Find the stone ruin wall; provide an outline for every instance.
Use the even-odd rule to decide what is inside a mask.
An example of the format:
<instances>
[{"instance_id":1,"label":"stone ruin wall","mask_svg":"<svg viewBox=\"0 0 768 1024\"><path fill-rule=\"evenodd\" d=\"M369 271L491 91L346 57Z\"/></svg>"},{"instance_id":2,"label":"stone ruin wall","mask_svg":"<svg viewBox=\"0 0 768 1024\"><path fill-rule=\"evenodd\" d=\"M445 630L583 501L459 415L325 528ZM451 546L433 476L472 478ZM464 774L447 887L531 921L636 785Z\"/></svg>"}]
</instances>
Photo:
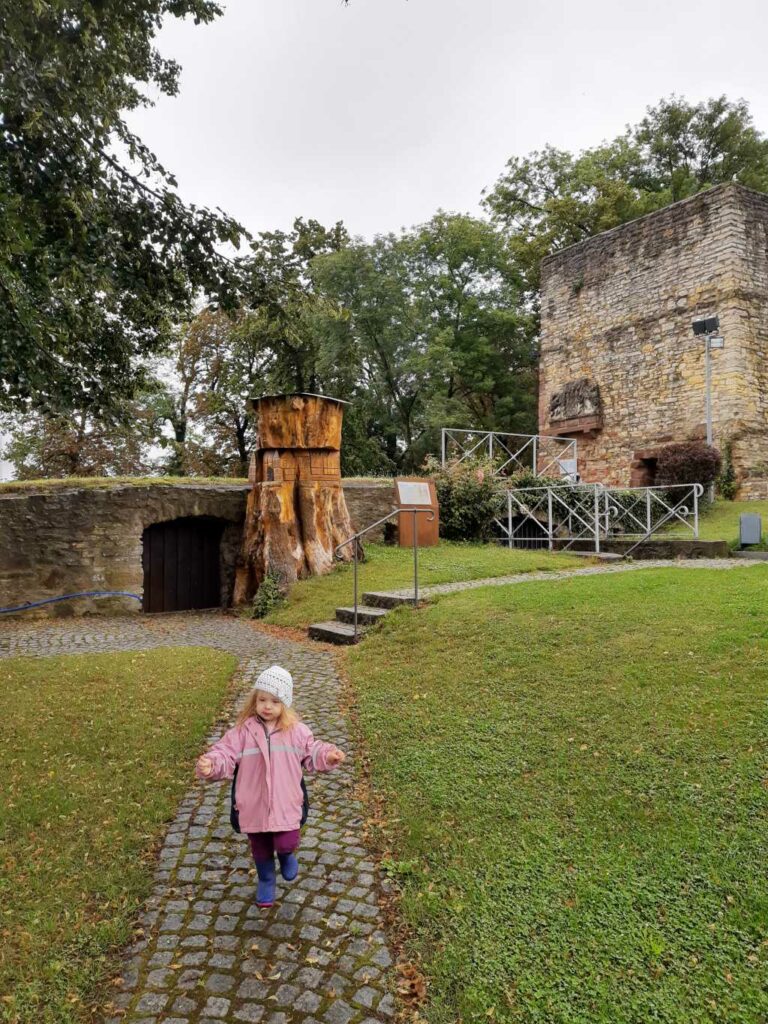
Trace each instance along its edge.
<instances>
[{"instance_id":1,"label":"stone ruin wall","mask_svg":"<svg viewBox=\"0 0 768 1024\"><path fill-rule=\"evenodd\" d=\"M714 443L719 447L730 437L741 497L768 496L768 196L733 185L719 187L581 243L547 259L542 266L542 319L539 406L539 432L577 436L582 480L624 486L639 483L636 460L668 442L705 437L705 378L704 341L692 335L691 320L718 312L726 348L713 352L712 398ZM597 386L601 408L567 420L550 418L551 397L577 381L582 389Z\"/></svg>"},{"instance_id":2,"label":"stone ruin wall","mask_svg":"<svg viewBox=\"0 0 768 1024\"><path fill-rule=\"evenodd\" d=\"M210 516L226 521L221 546L221 603L225 608L232 603L236 561L241 547L249 485L241 483L229 485L156 483L146 486L122 485L105 481L102 487L33 487L22 490L0 489L0 608L88 590L115 590L143 594L142 535L146 526L186 516ZM386 515L395 506L393 481L367 482L342 481L353 529L358 530ZM13 615L0 615L0 627L12 618L32 618L141 612L138 602L128 598L84 598L52 604ZM370 536L370 540L383 540L383 529Z\"/></svg>"}]
</instances>

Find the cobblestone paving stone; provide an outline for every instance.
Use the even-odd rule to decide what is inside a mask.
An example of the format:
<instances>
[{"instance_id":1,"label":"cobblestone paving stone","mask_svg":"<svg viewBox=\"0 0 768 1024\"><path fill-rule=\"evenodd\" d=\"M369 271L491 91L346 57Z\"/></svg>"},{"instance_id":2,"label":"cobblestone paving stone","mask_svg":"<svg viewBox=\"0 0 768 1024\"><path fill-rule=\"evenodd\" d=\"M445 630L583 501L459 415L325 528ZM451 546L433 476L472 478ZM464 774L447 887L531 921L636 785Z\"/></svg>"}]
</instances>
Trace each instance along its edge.
<instances>
[{"instance_id":1,"label":"cobblestone paving stone","mask_svg":"<svg viewBox=\"0 0 768 1024\"><path fill-rule=\"evenodd\" d=\"M121 975L125 979L108 1024L362 1024L394 1017L391 960L377 898L380 879L360 836L363 807L353 798L354 752L338 707L339 684L330 653L267 634L236 618L191 613L136 619L122 618L0 623L0 657L144 650L160 646L208 646L237 654L242 685L237 705L260 670L277 661L296 677L296 707L318 737L336 743L351 755L345 765L327 774L307 777L312 810L302 835L299 876L292 884L279 881L278 900L270 911L255 907L255 883L247 840L233 833L229 823L229 782L194 784L182 800L160 851L151 897L139 922L146 934L129 949ZM212 742L222 734L218 730L207 739Z\"/></svg>"},{"instance_id":2,"label":"cobblestone paving stone","mask_svg":"<svg viewBox=\"0 0 768 1024\"><path fill-rule=\"evenodd\" d=\"M427 599L432 596L491 586L500 586L545 580L549 581L586 576L625 572L656 568L710 569L721 570L743 568L764 564L758 561L741 560L724 558L698 558L666 560L661 559L584 567L586 568L548 572L534 572L419 587L419 596ZM385 592L396 596L409 597L413 592L413 588L404 588Z\"/></svg>"}]
</instances>

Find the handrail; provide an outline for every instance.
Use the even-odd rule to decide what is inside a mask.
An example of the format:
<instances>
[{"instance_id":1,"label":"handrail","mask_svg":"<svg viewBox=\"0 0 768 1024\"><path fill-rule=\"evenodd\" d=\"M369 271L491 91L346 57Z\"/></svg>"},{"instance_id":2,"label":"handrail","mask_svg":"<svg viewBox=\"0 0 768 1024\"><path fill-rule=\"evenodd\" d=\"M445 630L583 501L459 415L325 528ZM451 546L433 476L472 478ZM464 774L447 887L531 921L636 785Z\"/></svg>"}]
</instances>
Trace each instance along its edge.
<instances>
[{"instance_id":1,"label":"handrail","mask_svg":"<svg viewBox=\"0 0 768 1024\"><path fill-rule=\"evenodd\" d=\"M668 508L667 514L650 530L623 554L623 559L629 558L632 552L641 544L645 542L664 525L674 517L680 518L677 513L684 498L679 503L672 508ZM693 530L695 539L698 539L698 499L704 494L704 486L696 482L695 484L686 486L692 487L692 495L693 499L695 524ZM683 507L683 511L686 512L688 508Z\"/></svg>"},{"instance_id":2,"label":"handrail","mask_svg":"<svg viewBox=\"0 0 768 1024\"><path fill-rule=\"evenodd\" d=\"M411 513L413 517L414 588L414 604L418 605L418 536L416 516L420 513L425 513L429 515L428 522L433 521L435 517L434 509L420 508L397 508L385 516L361 530L334 548L334 556L338 556L338 552L349 544L354 543L353 556L353 576L354 610L353 614L354 640L357 641L358 633L358 556L360 548L358 542L362 536L391 519L396 515Z\"/></svg>"}]
</instances>

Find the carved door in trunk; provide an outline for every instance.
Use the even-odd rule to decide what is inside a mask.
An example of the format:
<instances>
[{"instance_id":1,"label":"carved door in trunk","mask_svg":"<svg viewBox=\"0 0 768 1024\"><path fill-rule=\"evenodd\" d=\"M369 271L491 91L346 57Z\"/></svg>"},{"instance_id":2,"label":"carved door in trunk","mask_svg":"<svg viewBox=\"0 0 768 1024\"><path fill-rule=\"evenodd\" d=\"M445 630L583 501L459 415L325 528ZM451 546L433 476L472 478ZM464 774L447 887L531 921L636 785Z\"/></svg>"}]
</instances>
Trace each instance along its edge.
<instances>
[{"instance_id":1,"label":"carved door in trunk","mask_svg":"<svg viewBox=\"0 0 768 1024\"><path fill-rule=\"evenodd\" d=\"M223 525L221 521L204 517L191 517L167 521L147 527L143 535L143 561L144 577L143 610L147 612L164 612L218 607L221 603L220 588L220 544Z\"/></svg>"}]
</instances>

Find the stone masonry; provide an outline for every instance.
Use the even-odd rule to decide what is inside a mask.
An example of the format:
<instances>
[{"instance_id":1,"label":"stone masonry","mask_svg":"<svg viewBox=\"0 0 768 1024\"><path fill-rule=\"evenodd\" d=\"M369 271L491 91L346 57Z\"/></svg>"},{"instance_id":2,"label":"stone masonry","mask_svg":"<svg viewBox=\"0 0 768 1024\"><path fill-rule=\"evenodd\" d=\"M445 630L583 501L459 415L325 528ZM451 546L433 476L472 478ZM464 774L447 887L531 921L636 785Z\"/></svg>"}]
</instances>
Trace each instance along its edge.
<instances>
[{"instance_id":1,"label":"stone masonry","mask_svg":"<svg viewBox=\"0 0 768 1024\"><path fill-rule=\"evenodd\" d=\"M692 335L691 320L718 314L725 347L712 353L713 440L718 448L731 441L740 497L768 497L768 196L737 185L722 185L568 248L546 259L542 267L542 313L539 412L539 432L578 438L579 468L583 481L625 486L652 482L653 460L658 449L667 443L705 437L705 363L703 338Z\"/></svg>"},{"instance_id":2,"label":"stone masonry","mask_svg":"<svg viewBox=\"0 0 768 1024\"><path fill-rule=\"evenodd\" d=\"M143 595L142 539L144 529L156 523L186 517L204 516L222 521L224 527L220 549L221 606L231 605L235 566L242 538L249 485L242 483L225 484L161 483L139 486L103 481L103 487L30 486L22 490L0 490L0 607L9 607L75 592L94 590L114 590ZM394 506L393 483L344 482L344 493L355 531L384 516ZM130 598L84 598L45 606L22 613L24 618L94 614L137 613L140 603Z\"/></svg>"},{"instance_id":3,"label":"stone masonry","mask_svg":"<svg viewBox=\"0 0 768 1024\"><path fill-rule=\"evenodd\" d=\"M177 614L169 616L104 618L88 622L7 622L0 633L0 658L145 649L166 645L204 645L232 652L240 658L238 706L261 669L280 662L294 674L297 709L318 737L334 742L348 753L348 761L334 772L307 776L311 807L299 850L300 872L294 883L279 882L278 901L269 911L256 908L253 866L246 838L233 833L229 823L229 782L199 783L191 780L195 752L190 752L190 787L165 835L156 870L152 895L139 923L143 932L127 951L120 975L123 979L106 1024L374 1024L388 1021L395 1013L390 955L376 891L385 885L361 839L363 808L352 792L356 758L339 709L339 684L331 653L272 636L244 620L213 614ZM207 738L214 743L222 729Z\"/></svg>"}]
</instances>

